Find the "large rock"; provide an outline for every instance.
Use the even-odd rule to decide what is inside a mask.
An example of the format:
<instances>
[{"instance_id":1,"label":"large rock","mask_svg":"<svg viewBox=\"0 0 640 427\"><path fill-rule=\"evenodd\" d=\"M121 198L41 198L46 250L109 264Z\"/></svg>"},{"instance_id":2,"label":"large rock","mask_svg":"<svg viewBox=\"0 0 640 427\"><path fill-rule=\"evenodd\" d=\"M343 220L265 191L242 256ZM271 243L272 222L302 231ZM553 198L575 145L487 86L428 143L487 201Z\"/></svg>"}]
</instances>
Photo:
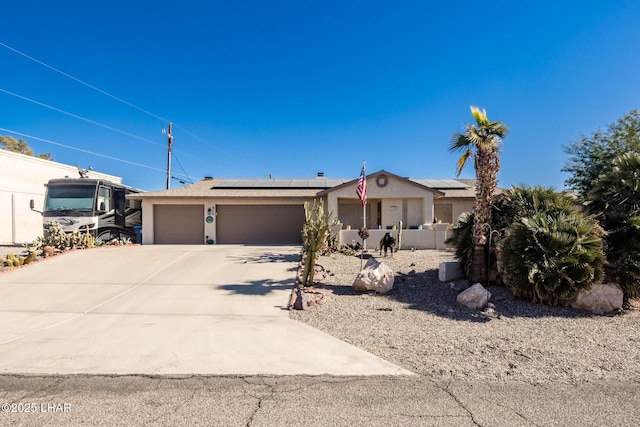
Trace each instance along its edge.
<instances>
[{"instance_id":1,"label":"large rock","mask_svg":"<svg viewBox=\"0 0 640 427\"><path fill-rule=\"evenodd\" d=\"M467 307L475 309L484 309L487 305L492 294L479 283L477 283L460 293L457 297L457 302Z\"/></svg>"},{"instance_id":2,"label":"large rock","mask_svg":"<svg viewBox=\"0 0 640 427\"><path fill-rule=\"evenodd\" d=\"M594 285L590 291L581 290L574 300L571 304L571 308L584 310L601 315L611 312L622 307L623 303L623 292L620 285L613 283Z\"/></svg>"},{"instance_id":3,"label":"large rock","mask_svg":"<svg viewBox=\"0 0 640 427\"><path fill-rule=\"evenodd\" d=\"M394 280L394 273L386 264L378 262L375 258L370 257L363 269L356 278L352 286L355 290L360 292L373 291L382 294L389 292L393 288Z\"/></svg>"}]
</instances>

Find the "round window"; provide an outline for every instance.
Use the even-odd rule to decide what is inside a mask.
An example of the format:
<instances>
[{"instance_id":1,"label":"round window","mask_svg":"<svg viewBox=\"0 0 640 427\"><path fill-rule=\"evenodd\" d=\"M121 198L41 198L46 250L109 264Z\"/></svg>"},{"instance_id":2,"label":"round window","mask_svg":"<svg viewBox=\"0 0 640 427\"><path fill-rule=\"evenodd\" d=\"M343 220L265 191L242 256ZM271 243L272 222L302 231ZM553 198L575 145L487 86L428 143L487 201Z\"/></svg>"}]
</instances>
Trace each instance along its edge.
<instances>
[{"instance_id":1,"label":"round window","mask_svg":"<svg viewBox=\"0 0 640 427\"><path fill-rule=\"evenodd\" d=\"M376 182L379 187L383 187L387 185L388 181L388 180L387 176L383 174L384 175L380 175L376 178Z\"/></svg>"}]
</instances>

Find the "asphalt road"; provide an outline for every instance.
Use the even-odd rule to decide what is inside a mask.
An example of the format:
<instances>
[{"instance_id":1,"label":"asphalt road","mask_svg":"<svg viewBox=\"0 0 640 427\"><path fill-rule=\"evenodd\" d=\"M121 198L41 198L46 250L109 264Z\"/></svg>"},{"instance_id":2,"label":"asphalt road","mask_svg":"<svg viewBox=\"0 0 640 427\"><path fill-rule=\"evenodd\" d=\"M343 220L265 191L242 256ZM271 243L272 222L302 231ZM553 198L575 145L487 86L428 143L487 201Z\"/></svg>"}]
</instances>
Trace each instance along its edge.
<instances>
[{"instance_id":1,"label":"asphalt road","mask_svg":"<svg viewBox=\"0 0 640 427\"><path fill-rule=\"evenodd\" d=\"M418 376L351 377L345 376L187 376L178 378L137 376L18 376L0 375L1 425L29 426L48 425L83 426L187 426L203 425L210 426L466 426L627 426L640 425L640 410L638 404L640 384L591 382L576 385L552 383L534 385L515 382L471 382L465 381L437 382Z\"/></svg>"}]
</instances>

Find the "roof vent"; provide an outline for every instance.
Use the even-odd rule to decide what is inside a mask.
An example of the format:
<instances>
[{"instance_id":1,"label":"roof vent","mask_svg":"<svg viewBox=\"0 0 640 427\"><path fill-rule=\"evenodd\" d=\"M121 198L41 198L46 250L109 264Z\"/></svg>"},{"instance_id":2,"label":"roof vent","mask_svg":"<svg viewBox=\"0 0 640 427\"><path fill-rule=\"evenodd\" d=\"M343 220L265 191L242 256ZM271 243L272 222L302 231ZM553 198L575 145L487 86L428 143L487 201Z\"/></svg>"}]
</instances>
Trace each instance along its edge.
<instances>
[{"instance_id":1,"label":"roof vent","mask_svg":"<svg viewBox=\"0 0 640 427\"><path fill-rule=\"evenodd\" d=\"M325 176L324 172L318 172L317 175L317 177L323 177Z\"/></svg>"},{"instance_id":2,"label":"roof vent","mask_svg":"<svg viewBox=\"0 0 640 427\"><path fill-rule=\"evenodd\" d=\"M212 180L213 178L214 177L208 176L204 176L203 180Z\"/></svg>"}]
</instances>

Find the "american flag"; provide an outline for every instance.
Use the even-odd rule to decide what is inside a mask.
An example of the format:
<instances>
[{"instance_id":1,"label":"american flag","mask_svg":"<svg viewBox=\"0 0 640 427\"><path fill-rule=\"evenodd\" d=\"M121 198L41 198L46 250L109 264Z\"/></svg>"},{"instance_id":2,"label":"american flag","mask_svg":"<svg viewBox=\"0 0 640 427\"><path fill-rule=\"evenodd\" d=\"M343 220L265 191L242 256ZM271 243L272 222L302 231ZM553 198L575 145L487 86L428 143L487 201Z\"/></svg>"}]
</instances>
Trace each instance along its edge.
<instances>
[{"instance_id":1,"label":"american flag","mask_svg":"<svg viewBox=\"0 0 640 427\"><path fill-rule=\"evenodd\" d=\"M363 206L366 205L367 201L367 187L366 180L365 167L363 166L358 182L356 190L357 195Z\"/></svg>"}]
</instances>

